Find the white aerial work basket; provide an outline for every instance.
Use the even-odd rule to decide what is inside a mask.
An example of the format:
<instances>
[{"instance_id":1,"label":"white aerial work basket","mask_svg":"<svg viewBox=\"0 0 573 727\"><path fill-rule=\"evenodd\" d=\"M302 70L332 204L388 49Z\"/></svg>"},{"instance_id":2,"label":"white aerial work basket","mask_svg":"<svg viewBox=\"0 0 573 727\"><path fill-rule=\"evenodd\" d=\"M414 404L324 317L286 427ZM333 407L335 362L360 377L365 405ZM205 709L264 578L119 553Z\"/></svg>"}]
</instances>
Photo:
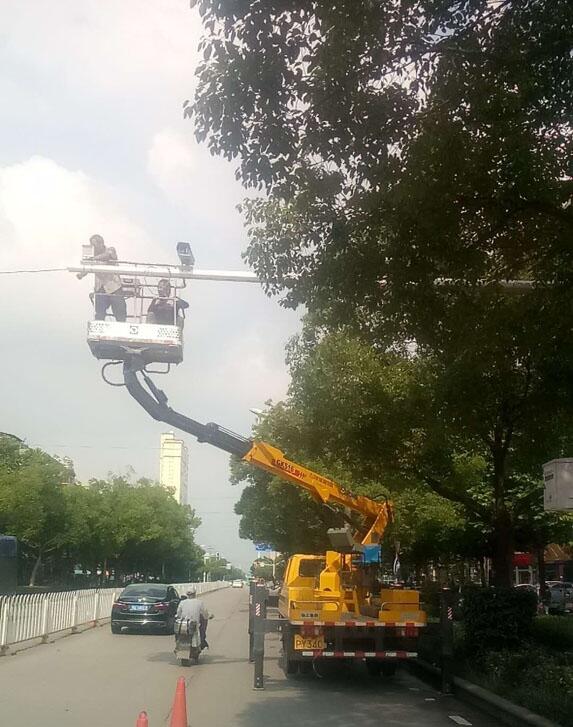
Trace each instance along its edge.
<instances>
[{"instance_id":1,"label":"white aerial work basket","mask_svg":"<svg viewBox=\"0 0 573 727\"><path fill-rule=\"evenodd\" d=\"M154 324L129 320L125 322L95 320L88 322L87 341L92 353L97 359L112 360L121 360L131 354L138 354L145 363L153 363L180 364L183 359L183 334L182 327L178 325Z\"/></svg>"},{"instance_id":2,"label":"white aerial work basket","mask_svg":"<svg viewBox=\"0 0 573 727\"><path fill-rule=\"evenodd\" d=\"M119 321L115 317L112 303L102 312L100 307L98 319L89 322L87 328L87 341L93 355L98 359L112 361L126 361L135 356L146 365L154 363L177 364L183 362L183 334L184 312L187 304L178 297L178 292L185 287L187 280L198 279L218 281L259 283L257 276L248 271L205 270L199 271L194 269L194 259L189 243L179 242L176 249L180 260L180 265L127 262L113 259L107 262L95 261L92 244L83 246L81 265L67 269L81 278L91 273L100 278L100 287L91 294L92 304L101 294L115 299L115 308ZM101 285L102 275L121 279L121 289L107 295ZM157 315L157 307L150 316L150 307L154 299L161 299L163 306L162 315ZM169 283L169 293L159 292L160 283ZM123 298L119 304L116 297Z\"/></svg>"}]
</instances>

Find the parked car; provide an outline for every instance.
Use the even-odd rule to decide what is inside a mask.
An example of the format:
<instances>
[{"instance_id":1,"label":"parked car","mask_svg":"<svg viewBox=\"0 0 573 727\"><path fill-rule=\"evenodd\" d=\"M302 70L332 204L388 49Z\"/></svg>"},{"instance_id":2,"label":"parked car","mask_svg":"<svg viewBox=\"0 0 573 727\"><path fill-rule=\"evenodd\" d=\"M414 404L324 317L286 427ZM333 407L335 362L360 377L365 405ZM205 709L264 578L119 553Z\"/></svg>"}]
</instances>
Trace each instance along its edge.
<instances>
[{"instance_id":1,"label":"parked car","mask_svg":"<svg viewBox=\"0 0 573 727\"><path fill-rule=\"evenodd\" d=\"M237 580L233 580L231 584L232 588L242 588L243 586L243 581L238 579Z\"/></svg>"},{"instance_id":2,"label":"parked car","mask_svg":"<svg viewBox=\"0 0 573 727\"><path fill-rule=\"evenodd\" d=\"M565 581L546 581L547 594L539 608L543 607L543 611L556 614L573 613L573 583ZM519 590L527 590L536 594L539 600L540 589L539 585L525 584L521 584L514 587Z\"/></svg>"},{"instance_id":3,"label":"parked car","mask_svg":"<svg viewBox=\"0 0 573 727\"><path fill-rule=\"evenodd\" d=\"M140 583L130 585L125 588L112 606L111 623L111 633L120 633L123 627L131 627L159 629L167 633L173 633L177 610L180 598L174 587L166 584L152 583Z\"/></svg>"},{"instance_id":4,"label":"parked car","mask_svg":"<svg viewBox=\"0 0 573 727\"><path fill-rule=\"evenodd\" d=\"M564 581L548 581L547 585L549 589L550 596L550 600L548 604L549 613L569 613L573 612L573 583Z\"/></svg>"},{"instance_id":5,"label":"parked car","mask_svg":"<svg viewBox=\"0 0 573 727\"><path fill-rule=\"evenodd\" d=\"M528 584L522 583L524 584L519 584L513 587L517 590L524 591L529 591L538 595L539 591L539 586L527 583Z\"/></svg>"}]
</instances>

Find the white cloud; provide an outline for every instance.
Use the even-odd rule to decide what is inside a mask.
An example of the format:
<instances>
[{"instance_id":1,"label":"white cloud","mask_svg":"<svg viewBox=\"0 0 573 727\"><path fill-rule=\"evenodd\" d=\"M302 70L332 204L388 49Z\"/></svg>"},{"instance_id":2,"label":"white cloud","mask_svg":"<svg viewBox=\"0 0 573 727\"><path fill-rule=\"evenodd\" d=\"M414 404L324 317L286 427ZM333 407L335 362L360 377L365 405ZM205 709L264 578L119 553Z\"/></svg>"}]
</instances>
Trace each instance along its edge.
<instances>
[{"instance_id":1,"label":"white cloud","mask_svg":"<svg viewBox=\"0 0 573 727\"><path fill-rule=\"evenodd\" d=\"M237 397L242 402L245 412L252 407L261 407L266 399L271 399L275 402L285 397L289 381L289 376L282 361L278 361L271 357L271 349L261 335L251 330L246 332L227 349L224 358L215 366L211 377L213 381L225 382L232 387ZM282 347L279 351L282 360Z\"/></svg>"},{"instance_id":2,"label":"white cloud","mask_svg":"<svg viewBox=\"0 0 573 727\"><path fill-rule=\"evenodd\" d=\"M235 207L245 195L245 191L234 178L232 167L226 160L212 157L205 145L199 144L195 141L188 122L179 130L172 126L161 130L154 135L148 154L148 172L162 191L172 202L186 206L195 218L214 218L214 209L221 208L222 217L230 223L235 230L241 225L238 215L233 215ZM221 224L221 215L216 215L219 224Z\"/></svg>"},{"instance_id":3,"label":"white cloud","mask_svg":"<svg viewBox=\"0 0 573 727\"><path fill-rule=\"evenodd\" d=\"M83 0L59 0L55 2L40 2L36 0L19 0L12 3L2 3L2 31L5 49L23 67L34 73L48 74L82 88L83 93L95 94L103 90L122 94L139 92L142 86L147 88L191 82L200 27L198 15L190 10L187 0Z\"/></svg>"},{"instance_id":4,"label":"white cloud","mask_svg":"<svg viewBox=\"0 0 573 727\"><path fill-rule=\"evenodd\" d=\"M197 177L200 172L200 164L198 160L198 150L194 149L188 139L170 129L164 129L154 136L148 155L148 170L158 185L165 194L180 198L197 185Z\"/></svg>"},{"instance_id":5,"label":"white cloud","mask_svg":"<svg viewBox=\"0 0 573 727\"><path fill-rule=\"evenodd\" d=\"M132 221L116 200L116 191L97 182L81 171L66 169L52 160L41 157L32 157L24 162L0 168L0 269L57 268L77 264L81 256L81 247L95 231L117 244L121 253L127 258L139 257L152 248L144 230ZM68 273L56 273L49 275L17 276L2 276L3 291L21 297L17 309L26 315L30 324L38 322L44 327L49 319L61 320L62 309L66 309L68 318L72 320L89 312L84 309L89 286L89 281L79 282Z\"/></svg>"},{"instance_id":6,"label":"white cloud","mask_svg":"<svg viewBox=\"0 0 573 727\"><path fill-rule=\"evenodd\" d=\"M0 3L0 131L3 142L0 158L0 269L63 267L79 261L81 244L96 231L115 244L123 259L158 261L170 259L173 240L190 239L200 267L238 267L244 242L243 226L234 206L245 194L233 177L233 165L211 157L207 149L195 143L191 122L182 120L182 101L193 93L200 23L188 0L24 0ZM52 452L72 456L81 477L102 476L132 464L140 475L157 475L156 445L163 426L148 418L123 390L107 387L99 378L99 363L92 359L85 341L85 327L92 310L88 297L90 278L78 282L69 272L42 275L0 276L2 303L0 307L2 406L0 410L0 430L13 431ZM172 397L172 406L203 421L213 420L247 434L252 420L247 408L283 395L288 379L282 362L283 342L298 326L297 315L280 308L255 287L194 282L187 291L191 306L186 325L186 360L160 383ZM188 440L191 448L191 497L229 496L227 455ZM237 539L235 515L206 517L205 538L230 554L249 552L249 546Z\"/></svg>"}]
</instances>

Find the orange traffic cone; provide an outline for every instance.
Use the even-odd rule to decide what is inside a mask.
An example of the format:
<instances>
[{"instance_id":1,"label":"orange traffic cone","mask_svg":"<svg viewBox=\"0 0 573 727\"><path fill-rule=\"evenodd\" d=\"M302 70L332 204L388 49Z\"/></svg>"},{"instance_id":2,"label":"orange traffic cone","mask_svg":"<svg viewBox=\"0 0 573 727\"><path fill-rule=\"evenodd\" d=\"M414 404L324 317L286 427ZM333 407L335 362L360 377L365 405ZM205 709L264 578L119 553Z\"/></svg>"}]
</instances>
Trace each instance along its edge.
<instances>
[{"instance_id":1,"label":"orange traffic cone","mask_svg":"<svg viewBox=\"0 0 573 727\"><path fill-rule=\"evenodd\" d=\"M188 727L186 703L185 678L181 676L178 680L174 699L172 709L170 727Z\"/></svg>"},{"instance_id":2,"label":"orange traffic cone","mask_svg":"<svg viewBox=\"0 0 573 727\"><path fill-rule=\"evenodd\" d=\"M148 719L146 711L142 711L139 715L136 723L136 727L148 727Z\"/></svg>"}]
</instances>

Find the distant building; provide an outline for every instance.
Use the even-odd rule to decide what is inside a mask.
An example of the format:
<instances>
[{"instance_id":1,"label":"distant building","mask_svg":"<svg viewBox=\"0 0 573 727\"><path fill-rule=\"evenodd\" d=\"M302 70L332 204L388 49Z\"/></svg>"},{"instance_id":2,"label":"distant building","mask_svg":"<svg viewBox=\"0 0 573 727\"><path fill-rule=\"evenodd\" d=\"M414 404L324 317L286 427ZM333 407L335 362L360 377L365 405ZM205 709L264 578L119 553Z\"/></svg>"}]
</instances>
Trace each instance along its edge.
<instances>
[{"instance_id":1,"label":"distant building","mask_svg":"<svg viewBox=\"0 0 573 727\"><path fill-rule=\"evenodd\" d=\"M187 504L188 500L187 494L188 468L188 454L186 444L181 440L176 438L173 432L170 432L161 434L160 443L160 465L159 480L162 486L173 490L173 494L176 500L181 504Z\"/></svg>"}]
</instances>

